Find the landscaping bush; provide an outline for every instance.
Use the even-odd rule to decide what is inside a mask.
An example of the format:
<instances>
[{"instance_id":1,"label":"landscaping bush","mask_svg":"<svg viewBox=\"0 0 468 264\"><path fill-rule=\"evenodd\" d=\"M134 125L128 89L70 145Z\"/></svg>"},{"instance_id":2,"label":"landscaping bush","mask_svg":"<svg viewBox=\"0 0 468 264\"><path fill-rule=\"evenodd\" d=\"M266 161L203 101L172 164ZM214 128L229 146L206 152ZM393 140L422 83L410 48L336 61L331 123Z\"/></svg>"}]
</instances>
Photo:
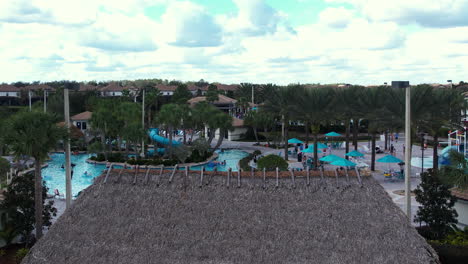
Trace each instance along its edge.
<instances>
[{"instance_id":1,"label":"landscaping bush","mask_svg":"<svg viewBox=\"0 0 468 264\"><path fill-rule=\"evenodd\" d=\"M122 154L123 153L109 153L108 156L108 161L111 162L125 162L125 160Z\"/></svg>"},{"instance_id":2,"label":"landscaping bush","mask_svg":"<svg viewBox=\"0 0 468 264\"><path fill-rule=\"evenodd\" d=\"M18 250L15 255L15 261L18 263L20 263L23 258L28 254L29 250L30 249L24 248L22 248Z\"/></svg>"},{"instance_id":3,"label":"landscaping bush","mask_svg":"<svg viewBox=\"0 0 468 264\"><path fill-rule=\"evenodd\" d=\"M267 171L271 171L276 169L277 166L280 170L287 170L288 168L288 163L281 157L277 155L271 154L266 156L259 159L257 163L258 169L262 171L264 167Z\"/></svg>"},{"instance_id":4,"label":"landscaping bush","mask_svg":"<svg viewBox=\"0 0 468 264\"><path fill-rule=\"evenodd\" d=\"M255 150L252 154L255 156L261 155L261 151L259 150Z\"/></svg>"},{"instance_id":5,"label":"landscaping bush","mask_svg":"<svg viewBox=\"0 0 468 264\"><path fill-rule=\"evenodd\" d=\"M249 164L249 162L253 159L254 155L253 154L249 154L249 155L243 158L239 161L239 165L242 170L245 171L249 171L251 168Z\"/></svg>"},{"instance_id":6,"label":"landscaping bush","mask_svg":"<svg viewBox=\"0 0 468 264\"><path fill-rule=\"evenodd\" d=\"M185 162L188 163L196 163L205 161L214 154L213 153L213 152L208 151L206 152L202 152L205 154L200 154L200 152L196 149L194 149L191 154L186 160Z\"/></svg>"},{"instance_id":7,"label":"landscaping bush","mask_svg":"<svg viewBox=\"0 0 468 264\"><path fill-rule=\"evenodd\" d=\"M173 166L179 163L177 160L170 160L152 159L139 159L137 160L132 158L126 162L131 165L141 165L156 166L160 165L169 166Z\"/></svg>"}]
</instances>

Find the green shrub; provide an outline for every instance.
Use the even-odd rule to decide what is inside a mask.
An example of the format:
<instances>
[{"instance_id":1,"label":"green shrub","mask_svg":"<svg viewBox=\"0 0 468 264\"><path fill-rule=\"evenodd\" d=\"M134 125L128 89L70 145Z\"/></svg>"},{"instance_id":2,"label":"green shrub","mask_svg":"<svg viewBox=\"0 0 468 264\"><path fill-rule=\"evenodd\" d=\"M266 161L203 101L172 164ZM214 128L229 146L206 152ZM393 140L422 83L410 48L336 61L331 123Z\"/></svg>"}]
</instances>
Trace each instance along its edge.
<instances>
[{"instance_id":1,"label":"green shrub","mask_svg":"<svg viewBox=\"0 0 468 264\"><path fill-rule=\"evenodd\" d=\"M468 227L465 227L464 230L457 230L449 234L443 239L439 240L431 241L437 244L447 245L462 246L468 247Z\"/></svg>"},{"instance_id":2,"label":"green shrub","mask_svg":"<svg viewBox=\"0 0 468 264\"><path fill-rule=\"evenodd\" d=\"M18 263L20 263L23 258L28 254L29 250L26 248L22 248L18 250L15 254L15 261Z\"/></svg>"},{"instance_id":3,"label":"green shrub","mask_svg":"<svg viewBox=\"0 0 468 264\"><path fill-rule=\"evenodd\" d=\"M253 153L254 157L255 156L261 155L261 151L259 150L255 150Z\"/></svg>"},{"instance_id":4,"label":"green shrub","mask_svg":"<svg viewBox=\"0 0 468 264\"><path fill-rule=\"evenodd\" d=\"M288 168L288 163L281 157L277 155L271 154L266 156L259 159L257 163L258 169L261 170L264 168L269 171L275 170L277 166L280 170L287 170Z\"/></svg>"},{"instance_id":5,"label":"green shrub","mask_svg":"<svg viewBox=\"0 0 468 264\"><path fill-rule=\"evenodd\" d=\"M239 161L239 165L242 170L245 171L249 171L251 168L249 164L249 162L253 159L254 155L253 154L249 154L249 155L243 158Z\"/></svg>"}]
</instances>

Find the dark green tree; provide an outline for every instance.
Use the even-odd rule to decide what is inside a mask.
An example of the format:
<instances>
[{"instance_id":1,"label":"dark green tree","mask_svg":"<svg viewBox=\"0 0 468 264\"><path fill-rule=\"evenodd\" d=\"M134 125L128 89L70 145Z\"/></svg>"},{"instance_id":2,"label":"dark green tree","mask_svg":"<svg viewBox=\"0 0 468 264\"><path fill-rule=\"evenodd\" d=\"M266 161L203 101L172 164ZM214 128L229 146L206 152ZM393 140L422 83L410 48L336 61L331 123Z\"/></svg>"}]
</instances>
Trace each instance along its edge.
<instances>
[{"instance_id":1,"label":"dark green tree","mask_svg":"<svg viewBox=\"0 0 468 264\"><path fill-rule=\"evenodd\" d=\"M1 157L0 158L0 187L1 185L1 184L5 183L6 178L6 174L10 169L10 165L9 161Z\"/></svg>"},{"instance_id":2,"label":"dark green tree","mask_svg":"<svg viewBox=\"0 0 468 264\"><path fill-rule=\"evenodd\" d=\"M7 222L3 231L2 229L2 237L9 242L19 234L29 242L30 236L35 224L35 178L33 173L29 173L21 176L14 177L11 183L4 194L4 199L0 205L0 209L6 210L8 216ZM42 209L42 226L49 227L51 223L52 216L56 216L57 210L53 205L53 201L46 202L48 188L42 185L41 199Z\"/></svg>"},{"instance_id":3,"label":"dark green tree","mask_svg":"<svg viewBox=\"0 0 468 264\"><path fill-rule=\"evenodd\" d=\"M452 225L456 224L457 222L456 218L458 215L456 211L453 207L457 198L452 196L450 191L446 185L442 184L437 175L433 170L430 169L421 175L421 182L415 190L416 201L421 204L415 217L414 221L421 224L424 223L430 228L428 235L430 239L440 239L446 236L452 229Z\"/></svg>"},{"instance_id":4,"label":"dark green tree","mask_svg":"<svg viewBox=\"0 0 468 264\"><path fill-rule=\"evenodd\" d=\"M217 101L219 97L219 92L217 86L213 84L211 84L208 86L208 90L206 94L206 100L211 103Z\"/></svg>"},{"instance_id":5,"label":"dark green tree","mask_svg":"<svg viewBox=\"0 0 468 264\"><path fill-rule=\"evenodd\" d=\"M280 170L287 170L288 168L288 164L285 159L277 155L271 154L266 156L259 159L257 164L259 170L263 170L264 168L268 171L276 170L277 166Z\"/></svg>"},{"instance_id":6,"label":"dark green tree","mask_svg":"<svg viewBox=\"0 0 468 264\"><path fill-rule=\"evenodd\" d=\"M187 85L183 84L179 84L174 92L174 93L171 100L173 102L171 103L181 104L185 104L191 97L192 99L192 93L188 90Z\"/></svg>"},{"instance_id":7,"label":"dark green tree","mask_svg":"<svg viewBox=\"0 0 468 264\"><path fill-rule=\"evenodd\" d=\"M43 197L43 191L41 171L41 165L48 157L48 153L56 146L59 140L68 137L66 129L57 125L57 120L51 115L40 112L21 112L12 117L10 125L11 129L8 134L8 143L17 158L26 155L34 158L35 172L35 188L34 186L36 221L36 236L39 240L42 235L42 226L43 226L41 214L43 210L43 202L40 197Z\"/></svg>"}]
</instances>

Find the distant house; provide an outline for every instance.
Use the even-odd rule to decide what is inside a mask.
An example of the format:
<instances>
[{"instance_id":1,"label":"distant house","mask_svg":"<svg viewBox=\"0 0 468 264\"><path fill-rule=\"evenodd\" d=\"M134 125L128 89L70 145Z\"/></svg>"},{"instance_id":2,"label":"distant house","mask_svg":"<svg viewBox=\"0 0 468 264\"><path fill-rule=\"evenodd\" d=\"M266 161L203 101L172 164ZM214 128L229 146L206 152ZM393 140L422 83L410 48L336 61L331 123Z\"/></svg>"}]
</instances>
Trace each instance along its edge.
<instances>
[{"instance_id":1,"label":"distant house","mask_svg":"<svg viewBox=\"0 0 468 264\"><path fill-rule=\"evenodd\" d=\"M97 91L98 91L99 88L96 86L88 84L85 84L81 83L78 90L80 92Z\"/></svg>"},{"instance_id":2,"label":"distant house","mask_svg":"<svg viewBox=\"0 0 468 264\"><path fill-rule=\"evenodd\" d=\"M214 101L213 104L215 106L219 109L223 111L231 114L235 113L236 108L237 100L220 94L219 96L218 94L218 100ZM195 97L187 101L191 106L193 106L200 102L205 101L206 101L206 97L204 96L198 96L200 97Z\"/></svg>"},{"instance_id":3,"label":"distant house","mask_svg":"<svg viewBox=\"0 0 468 264\"><path fill-rule=\"evenodd\" d=\"M389 263L419 264L440 263L436 252L416 230L376 180L371 177L364 177L361 185L355 176L348 180L344 177L312 177L308 186L305 177L296 177L293 183L290 177L279 178L277 182L274 178L252 177L247 173L240 178L239 185L236 172L231 177L206 174L202 178L199 173L171 173L167 171L161 175L155 172L146 173L142 170L138 175L129 171L112 170L110 174L98 177L92 185L83 192L56 222L42 239L36 242L22 262L26 264L72 263L124 263L128 264L157 263L330 263L338 264Z\"/></svg>"},{"instance_id":4,"label":"distant house","mask_svg":"<svg viewBox=\"0 0 468 264\"><path fill-rule=\"evenodd\" d=\"M175 90L176 90L177 86L172 85L168 85L160 84L155 87L160 91L161 95L166 96L171 96L173 95Z\"/></svg>"},{"instance_id":5,"label":"distant house","mask_svg":"<svg viewBox=\"0 0 468 264\"><path fill-rule=\"evenodd\" d=\"M0 84L0 97L20 97L20 95L21 89L12 85L2 84Z\"/></svg>"},{"instance_id":6,"label":"distant house","mask_svg":"<svg viewBox=\"0 0 468 264\"><path fill-rule=\"evenodd\" d=\"M90 130L90 121L92 117L92 112L87 111L78 114L71 117L70 118L70 119L75 127L76 126L79 129L84 132L86 132Z\"/></svg>"},{"instance_id":7,"label":"distant house","mask_svg":"<svg viewBox=\"0 0 468 264\"><path fill-rule=\"evenodd\" d=\"M113 82L108 85L100 89L99 90L101 94L101 96L107 97L122 96L124 90L127 90L132 94L137 90L131 87L124 87L119 84L115 82Z\"/></svg>"}]
</instances>

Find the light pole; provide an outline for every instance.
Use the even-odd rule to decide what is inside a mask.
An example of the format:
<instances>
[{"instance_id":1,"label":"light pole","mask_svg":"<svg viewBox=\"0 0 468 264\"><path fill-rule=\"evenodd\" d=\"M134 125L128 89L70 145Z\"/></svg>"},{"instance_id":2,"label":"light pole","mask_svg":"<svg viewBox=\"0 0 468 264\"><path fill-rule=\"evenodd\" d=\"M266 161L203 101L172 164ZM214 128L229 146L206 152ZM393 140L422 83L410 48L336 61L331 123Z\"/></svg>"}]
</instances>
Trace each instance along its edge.
<instances>
[{"instance_id":1,"label":"light pole","mask_svg":"<svg viewBox=\"0 0 468 264\"><path fill-rule=\"evenodd\" d=\"M421 141L421 154L422 152L421 161L421 175L424 171L424 149L425 137L424 139L425 134L422 132L420 133Z\"/></svg>"},{"instance_id":2,"label":"light pole","mask_svg":"<svg viewBox=\"0 0 468 264\"><path fill-rule=\"evenodd\" d=\"M143 92L142 97L142 123L143 131L145 128L144 120L145 116L145 88L143 88L142 91ZM144 158L145 154L144 137L142 140L142 148L141 157Z\"/></svg>"},{"instance_id":3,"label":"light pole","mask_svg":"<svg viewBox=\"0 0 468 264\"><path fill-rule=\"evenodd\" d=\"M48 90L44 89L44 113L46 113L47 109L47 91Z\"/></svg>"},{"instance_id":4,"label":"light pole","mask_svg":"<svg viewBox=\"0 0 468 264\"><path fill-rule=\"evenodd\" d=\"M66 138L64 143L65 151L65 160L66 176L65 174L66 180L66 209L70 208L71 202L71 170L70 149L70 142L69 138ZM65 87L64 92L64 110L65 122L68 133L70 131L70 127L69 102L69 92L68 87Z\"/></svg>"},{"instance_id":5,"label":"light pole","mask_svg":"<svg viewBox=\"0 0 468 264\"><path fill-rule=\"evenodd\" d=\"M29 88L28 92L29 102L29 111L32 111L31 96L31 91Z\"/></svg>"},{"instance_id":6,"label":"light pole","mask_svg":"<svg viewBox=\"0 0 468 264\"><path fill-rule=\"evenodd\" d=\"M411 157L411 97L411 92L410 88L409 81L392 81L392 88L401 88L405 89L405 144L406 148L405 153L405 172L404 170L405 178L405 191L406 211L407 217L411 223L411 184L410 180L411 172L411 163L410 165Z\"/></svg>"},{"instance_id":7,"label":"light pole","mask_svg":"<svg viewBox=\"0 0 468 264\"><path fill-rule=\"evenodd\" d=\"M454 88L453 87L453 83L452 80L447 80L448 83L450 83L450 89Z\"/></svg>"}]
</instances>

